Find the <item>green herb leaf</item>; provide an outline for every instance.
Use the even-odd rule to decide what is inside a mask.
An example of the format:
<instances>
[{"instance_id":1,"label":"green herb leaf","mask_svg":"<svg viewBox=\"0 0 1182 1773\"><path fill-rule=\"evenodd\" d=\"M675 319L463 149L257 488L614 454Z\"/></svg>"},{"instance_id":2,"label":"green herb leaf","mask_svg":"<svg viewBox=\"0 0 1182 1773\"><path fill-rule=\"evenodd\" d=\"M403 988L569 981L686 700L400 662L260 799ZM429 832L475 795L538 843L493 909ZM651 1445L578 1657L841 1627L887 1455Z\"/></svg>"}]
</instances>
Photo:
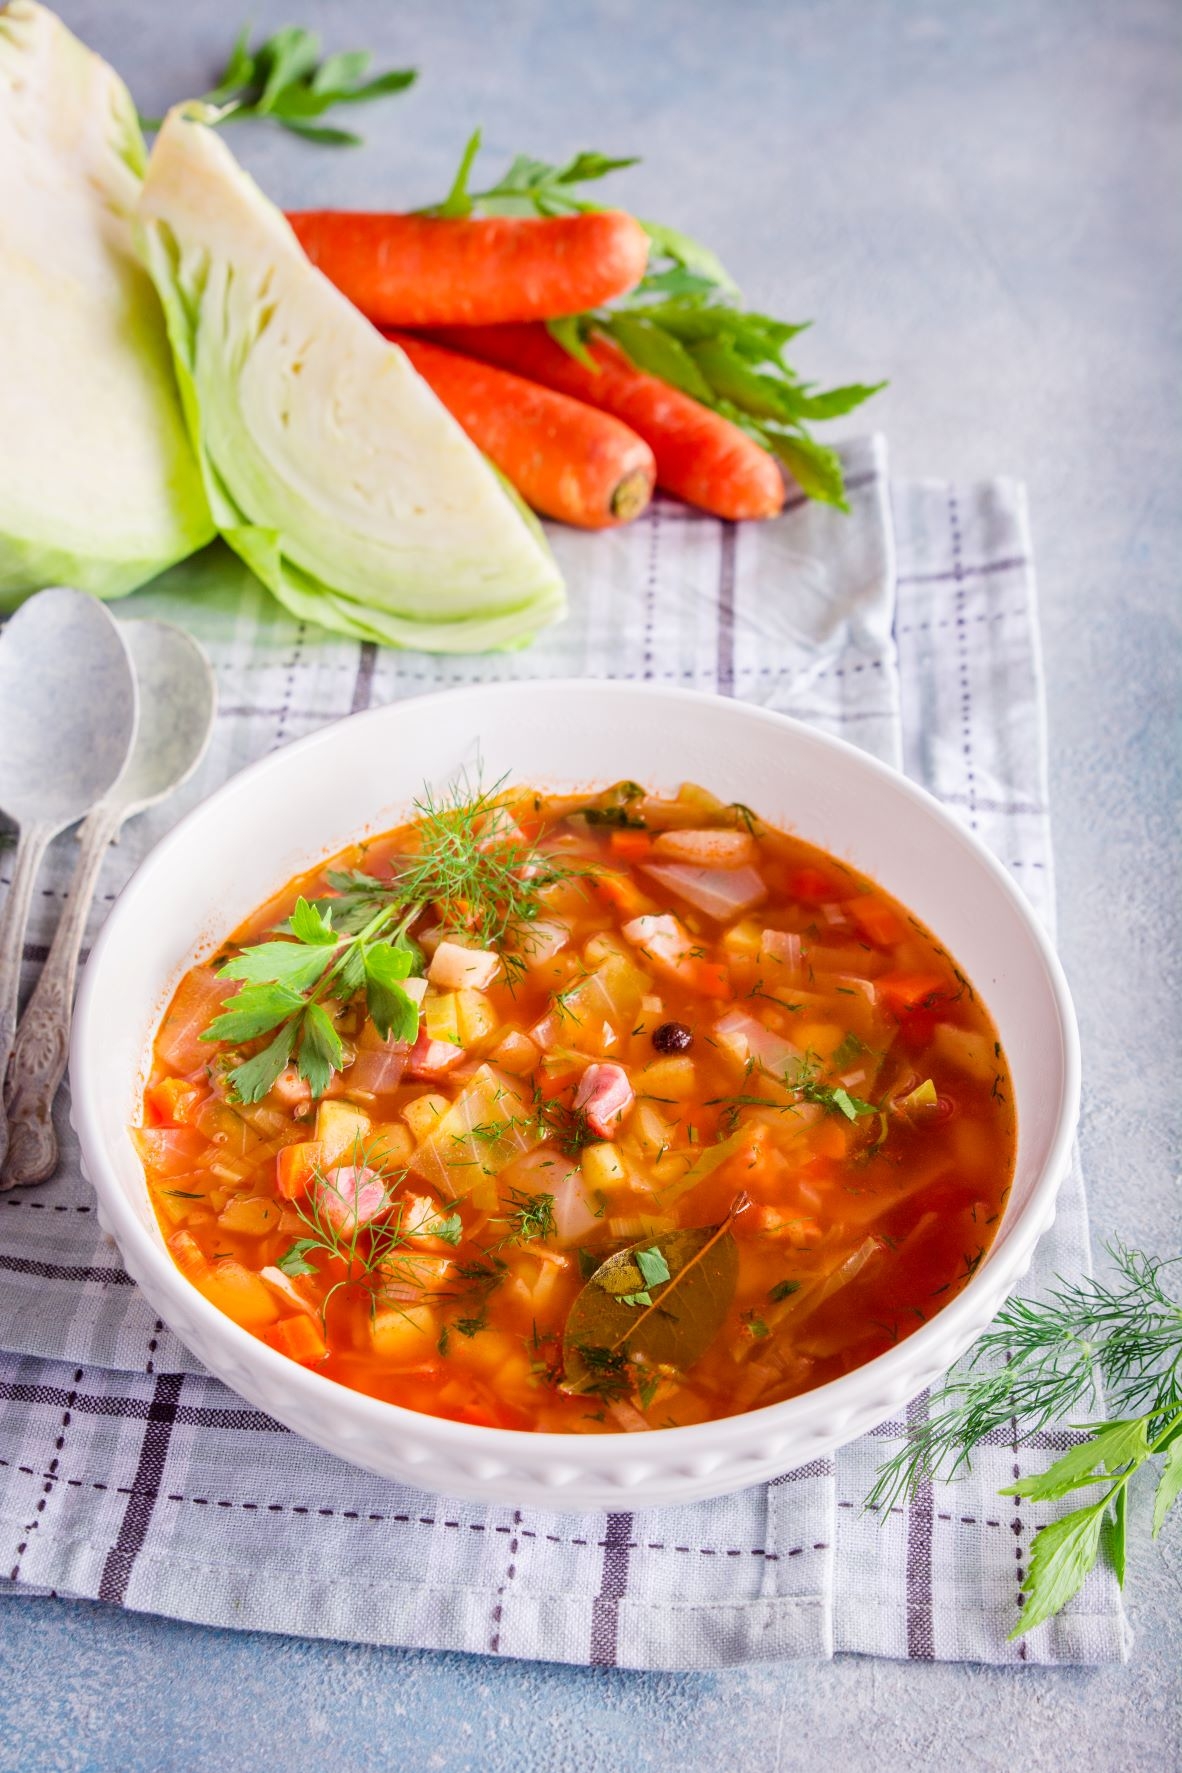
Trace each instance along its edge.
<instances>
[{"instance_id":1,"label":"green herb leaf","mask_svg":"<svg viewBox=\"0 0 1182 1773\"><path fill-rule=\"evenodd\" d=\"M1128 1498L1127 1481L1117 1485L1112 1516L1109 1525L1109 1551L1113 1568L1120 1588L1124 1589L1127 1566Z\"/></svg>"},{"instance_id":2,"label":"green herb leaf","mask_svg":"<svg viewBox=\"0 0 1182 1773\"><path fill-rule=\"evenodd\" d=\"M636 1251L635 1260L647 1287L660 1286L671 1278L670 1270L662 1252L654 1246Z\"/></svg>"},{"instance_id":3,"label":"green herb leaf","mask_svg":"<svg viewBox=\"0 0 1182 1773\"><path fill-rule=\"evenodd\" d=\"M1169 1512L1182 1490L1182 1437L1178 1437L1167 1447L1164 1462L1158 1482L1154 1502L1152 1531L1154 1539L1158 1536Z\"/></svg>"},{"instance_id":4,"label":"green herb leaf","mask_svg":"<svg viewBox=\"0 0 1182 1773\"><path fill-rule=\"evenodd\" d=\"M462 1241L463 1225L461 1215L457 1212L442 1219L433 1221L416 1230L415 1235L428 1235L439 1239L454 1247Z\"/></svg>"},{"instance_id":5,"label":"green herb leaf","mask_svg":"<svg viewBox=\"0 0 1182 1773\"><path fill-rule=\"evenodd\" d=\"M231 1070L228 1075L228 1082L236 1098L246 1104L253 1104L266 1096L290 1060L296 1038L296 1024L292 1022L280 1030L273 1041L259 1053Z\"/></svg>"},{"instance_id":6,"label":"green herb leaf","mask_svg":"<svg viewBox=\"0 0 1182 1773\"><path fill-rule=\"evenodd\" d=\"M1098 1558L1107 1500L1102 1500L1077 1510L1042 1528L1033 1539L1026 1588L1027 1603L1018 1622L1008 1636L1012 1640L1024 1635L1059 1611L1079 1590Z\"/></svg>"},{"instance_id":7,"label":"green herb leaf","mask_svg":"<svg viewBox=\"0 0 1182 1773\"><path fill-rule=\"evenodd\" d=\"M1106 1482L1114 1472L1130 1463L1140 1465L1148 1455L1147 1420L1142 1418L1115 1422L1095 1429L1088 1440L1071 1449L1044 1472L1028 1476L1002 1490L998 1494L1021 1496L1031 1500L1052 1500L1091 1483Z\"/></svg>"},{"instance_id":8,"label":"green herb leaf","mask_svg":"<svg viewBox=\"0 0 1182 1773\"><path fill-rule=\"evenodd\" d=\"M202 1040L247 1041L264 1034L302 1008L303 1000L296 991L285 984L273 983L259 983L245 986L227 1002L227 1007L201 1035Z\"/></svg>"},{"instance_id":9,"label":"green herb leaf","mask_svg":"<svg viewBox=\"0 0 1182 1773\"><path fill-rule=\"evenodd\" d=\"M343 1054L341 1039L324 1009L318 1003L309 1003L303 1015L298 1064L299 1074L309 1085L314 1098L321 1096L327 1088L334 1071L341 1069Z\"/></svg>"},{"instance_id":10,"label":"green herb leaf","mask_svg":"<svg viewBox=\"0 0 1182 1773\"><path fill-rule=\"evenodd\" d=\"M323 910L301 896L297 901L289 920L292 933L298 941L305 944L334 946L338 939L332 927L331 903Z\"/></svg>"},{"instance_id":11,"label":"green herb leaf","mask_svg":"<svg viewBox=\"0 0 1182 1773\"><path fill-rule=\"evenodd\" d=\"M739 1257L728 1219L713 1227L674 1231L609 1257L594 1273L570 1309L564 1335L564 1363L568 1383L581 1390L595 1377L596 1364L588 1362L588 1349L601 1350L608 1359L643 1360L655 1365L668 1364L684 1370L692 1366L718 1334L735 1291ZM625 1302L640 1292L648 1292L652 1299L637 1310ZM666 1267L668 1279L656 1280L656 1257ZM645 1273L638 1258L643 1251L652 1280Z\"/></svg>"},{"instance_id":12,"label":"green herb leaf","mask_svg":"<svg viewBox=\"0 0 1182 1773\"><path fill-rule=\"evenodd\" d=\"M314 1275L319 1272L315 1265L307 1261L307 1253L320 1247L316 1238L304 1238L296 1241L284 1255L280 1257L277 1265L283 1273L291 1278L307 1275Z\"/></svg>"},{"instance_id":13,"label":"green herb leaf","mask_svg":"<svg viewBox=\"0 0 1182 1773\"><path fill-rule=\"evenodd\" d=\"M364 949L363 960L368 1012L382 1038L413 1044L417 1037L419 1025L419 1008L402 988L401 982L409 976L413 958L408 949L383 943Z\"/></svg>"},{"instance_id":14,"label":"green herb leaf","mask_svg":"<svg viewBox=\"0 0 1182 1773\"><path fill-rule=\"evenodd\" d=\"M297 941L278 941L262 943L246 949L218 970L219 977L256 984L276 983L296 992L305 990L318 981L332 960L333 948L325 944L308 945L302 939Z\"/></svg>"},{"instance_id":15,"label":"green herb leaf","mask_svg":"<svg viewBox=\"0 0 1182 1773\"><path fill-rule=\"evenodd\" d=\"M768 1296L772 1302L779 1303L799 1291L802 1283L798 1280L785 1279L779 1282L769 1289Z\"/></svg>"},{"instance_id":16,"label":"green herb leaf","mask_svg":"<svg viewBox=\"0 0 1182 1773\"><path fill-rule=\"evenodd\" d=\"M251 52L249 25L237 37L224 71L214 88L199 101L221 113L210 118L213 123L268 118L303 138L327 145L356 145L362 138L348 131L316 125L312 120L335 106L369 101L407 89L417 77L414 70L391 70L371 79L364 78L373 58L368 50L337 52L319 61L319 38L300 26L285 26ZM140 119L145 130L159 128L161 119Z\"/></svg>"}]
</instances>

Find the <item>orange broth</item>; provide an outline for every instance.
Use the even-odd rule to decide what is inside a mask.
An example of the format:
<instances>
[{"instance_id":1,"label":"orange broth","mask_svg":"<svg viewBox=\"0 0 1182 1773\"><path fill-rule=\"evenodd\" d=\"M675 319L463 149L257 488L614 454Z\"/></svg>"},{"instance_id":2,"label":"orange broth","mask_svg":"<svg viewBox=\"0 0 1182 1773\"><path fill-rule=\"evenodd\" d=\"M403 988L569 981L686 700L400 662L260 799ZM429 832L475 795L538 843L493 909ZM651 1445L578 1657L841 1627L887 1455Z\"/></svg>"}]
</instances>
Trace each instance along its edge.
<instances>
[{"instance_id":1,"label":"orange broth","mask_svg":"<svg viewBox=\"0 0 1182 1773\"><path fill-rule=\"evenodd\" d=\"M270 939L299 899L333 899L327 871L355 869L388 882L421 847L415 823L362 844L292 882L181 983L159 1028L137 1144L162 1232L179 1268L210 1301L271 1346L347 1386L428 1414L515 1429L590 1433L691 1424L759 1407L811 1389L873 1359L937 1313L971 1278L993 1238L1012 1182L1016 1126L1008 1069L988 1013L950 956L904 908L847 865L690 785L666 799L623 784L598 796L554 797L514 788L485 803L481 842L539 887L532 921L482 952L463 903L428 904L409 927L430 977L409 990L422 1002L416 1043L381 1038L362 992L325 997L343 1063L317 1102L292 1065L256 1104L235 1100L228 1069L268 1044L199 1038L238 987L214 970L246 946ZM582 1290L596 1288L592 1324L587 1343L563 1337ZM625 1282L592 1279L606 1258L626 1249Z\"/></svg>"}]
</instances>

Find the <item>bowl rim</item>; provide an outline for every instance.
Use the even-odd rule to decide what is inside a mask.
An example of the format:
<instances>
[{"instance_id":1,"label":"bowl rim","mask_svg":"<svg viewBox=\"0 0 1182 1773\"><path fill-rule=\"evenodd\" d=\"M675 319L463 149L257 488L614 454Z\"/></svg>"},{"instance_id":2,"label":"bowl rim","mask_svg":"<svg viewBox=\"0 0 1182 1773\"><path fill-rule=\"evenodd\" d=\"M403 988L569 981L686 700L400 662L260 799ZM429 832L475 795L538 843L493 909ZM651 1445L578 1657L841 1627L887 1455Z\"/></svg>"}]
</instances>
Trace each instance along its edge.
<instances>
[{"instance_id":1,"label":"bowl rim","mask_svg":"<svg viewBox=\"0 0 1182 1773\"><path fill-rule=\"evenodd\" d=\"M1027 1269L1033 1248L1052 1219L1056 1196L1068 1169L1080 1108L1081 1052L1075 1012L1062 964L1033 908L1001 861L927 789L850 741L775 710L701 689L605 678L507 678L413 695L335 719L255 760L222 783L178 821L137 867L111 909L84 968L75 1008L70 1048L71 1115L91 1182L110 1230L129 1266L150 1272L164 1297L173 1299L274 1378L286 1380L292 1404L335 1405L374 1425L402 1424L443 1456L478 1449L494 1459L601 1463L621 1450L638 1451L637 1436L617 1429L592 1436L461 1423L355 1390L281 1355L210 1303L185 1277L136 1214L99 1129L100 1007L107 953L173 853L213 810L253 793L255 784L280 765L338 740L346 724L359 732L412 709L428 718L432 709L465 698L545 693L586 698L604 694L711 707L839 755L921 809L986 871L1025 927L1045 974L1061 1036L1062 1081L1048 1153L1002 1251L994 1240L978 1270L955 1298L911 1335L866 1363L807 1392L731 1416L654 1431L642 1439L646 1454L658 1461L715 1451L721 1437L759 1439L763 1428L809 1433L830 1415L857 1416L860 1392L872 1384L898 1408L911 1370L944 1372L969 1348ZM941 1342L957 1349L951 1360L937 1354ZM871 1424L856 1423L853 1437Z\"/></svg>"}]
</instances>

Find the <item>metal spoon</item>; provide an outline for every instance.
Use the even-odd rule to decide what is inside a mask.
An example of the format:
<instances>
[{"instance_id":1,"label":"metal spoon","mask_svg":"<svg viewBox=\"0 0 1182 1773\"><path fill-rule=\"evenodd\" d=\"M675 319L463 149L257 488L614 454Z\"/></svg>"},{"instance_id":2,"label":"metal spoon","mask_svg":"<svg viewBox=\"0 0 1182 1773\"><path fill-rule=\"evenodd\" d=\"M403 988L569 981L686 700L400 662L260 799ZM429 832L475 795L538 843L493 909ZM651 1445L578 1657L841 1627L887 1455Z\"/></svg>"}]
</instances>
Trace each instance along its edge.
<instances>
[{"instance_id":1,"label":"metal spoon","mask_svg":"<svg viewBox=\"0 0 1182 1773\"><path fill-rule=\"evenodd\" d=\"M125 820L168 796L194 772L207 748L216 709L216 683L208 659L194 640L180 629L150 619L120 624L134 662L139 688L140 721L135 743L120 777L89 814L80 832L81 847L65 907L38 983L22 1018L13 1052L6 1099L12 1137L0 1189L48 1180L58 1165L58 1149L51 1111L66 1065L77 960L102 860Z\"/></svg>"},{"instance_id":2,"label":"metal spoon","mask_svg":"<svg viewBox=\"0 0 1182 1773\"><path fill-rule=\"evenodd\" d=\"M117 625L102 604L82 593L59 586L28 599L0 633L0 805L21 828L10 888L0 919L0 1080L5 1074L16 1026L20 970L25 932L36 877L49 840L83 816L116 781L134 742L138 712L138 693L133 665ZM7 1122L0 1105L0 1171L8 1144Z\"/></svg>"}]
</instances>

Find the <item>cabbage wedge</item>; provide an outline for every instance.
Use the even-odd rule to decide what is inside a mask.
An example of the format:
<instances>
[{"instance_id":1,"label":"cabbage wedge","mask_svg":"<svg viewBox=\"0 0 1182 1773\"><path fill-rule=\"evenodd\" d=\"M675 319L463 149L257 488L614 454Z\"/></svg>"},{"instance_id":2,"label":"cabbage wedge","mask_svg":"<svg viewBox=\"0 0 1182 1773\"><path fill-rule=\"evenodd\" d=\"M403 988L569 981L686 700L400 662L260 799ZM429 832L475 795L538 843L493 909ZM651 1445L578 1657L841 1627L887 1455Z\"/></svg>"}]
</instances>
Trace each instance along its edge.
<instances>
[{"instance_id":1,"label":"cabbage wedge","mask_svg":"<svg viewBox=\"0 0 1182 1773\"><path fill-rule=\"evenodd\" d=\"M288 224L202 120L202 108L189 105L168 115L151 154L139 208L139 245L163 304L190 430L218 530L283 605L297 616L363 639L447 653L519 646L565 611L563 583L539 528L412 367L307 260Z\"/></svg>"},{"instance_id":2,"label":"cabbage wedge","mask_svg":"<svg viewBox=\"0 0 1182 1773\"><path fill-rule=\"evenodd\" d=\"M146 156L133 102L116 74L77 40L52 13L28 0L14 0L0 11L0 379L5 413L0 432L0 610L11 609L32 591L62 581L104 598L122 595L211 540L214 528L185 425L160 305L135 249L132 226Z\"/></svg>"}]
</instances>

